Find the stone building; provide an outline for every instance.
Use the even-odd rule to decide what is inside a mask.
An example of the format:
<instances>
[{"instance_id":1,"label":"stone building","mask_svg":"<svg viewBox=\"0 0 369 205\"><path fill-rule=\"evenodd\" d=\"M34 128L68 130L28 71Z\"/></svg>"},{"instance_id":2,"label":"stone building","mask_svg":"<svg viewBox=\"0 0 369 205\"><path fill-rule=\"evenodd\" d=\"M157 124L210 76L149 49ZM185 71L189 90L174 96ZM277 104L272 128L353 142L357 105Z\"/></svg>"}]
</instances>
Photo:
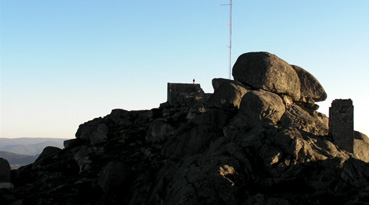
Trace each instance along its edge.
<instances>
[{"instance_id":1,"label":"stone building","mask_svg":"<svg viewBox=\"0 0 369 205\"><path fill-rule=\"evenodd\" d=\"M194 84L196 83L191 84L179 83L168 83L168 87L167 92L168 90L167 98L167 102L171 104L179 98L179 96L183 96L192 95L190 94L195 95L199 93L203 92L201 88L200 84Z\"/></svg>"},{"instance_id":2,"label":"stone building","mask_svg":"<svg viewBox=\"0 0 369 205\"><path fill-rule=\"evenodd\" d=\"M354 153L354 111L353 104L351 99L337 99L333 101L329 110L329 132L333 138L334 141L337 146L351 153Z\"/></svg>"}]
</instances>

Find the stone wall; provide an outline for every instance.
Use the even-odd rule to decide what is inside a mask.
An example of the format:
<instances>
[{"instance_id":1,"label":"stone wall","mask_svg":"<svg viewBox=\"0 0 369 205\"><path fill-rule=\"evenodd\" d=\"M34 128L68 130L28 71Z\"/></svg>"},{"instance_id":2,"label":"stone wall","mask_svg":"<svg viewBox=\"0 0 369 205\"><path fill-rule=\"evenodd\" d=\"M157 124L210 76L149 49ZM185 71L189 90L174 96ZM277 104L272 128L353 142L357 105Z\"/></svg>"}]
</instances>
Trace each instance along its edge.
<instances>
[{"instance_id":1,"label":"stone wall","mask_svg":"<svg viewBox=\"0 0 369 205\"><path fill-rule=\"evenodd\" d=\"M174 83L168 83L168 87L167 92L168 92L167 97L167 102L171 104L178 96L184 94L188 94L202 92L202 90L200 86L200 84L192 84Z\"/></svg>"},{"instance_id":2,"label":"stone wall","mask_svg":"<svg viewBox=\"0 0 369 205\"><path fill-rule=\"evenodd\" d=\"M337 146L351 153L355 152L354 151L354 135L353 108L353 104L351 99L337 99L333 101L329 110L329 132L333 138L334 141Z\"/></svg>"}]
</instances>

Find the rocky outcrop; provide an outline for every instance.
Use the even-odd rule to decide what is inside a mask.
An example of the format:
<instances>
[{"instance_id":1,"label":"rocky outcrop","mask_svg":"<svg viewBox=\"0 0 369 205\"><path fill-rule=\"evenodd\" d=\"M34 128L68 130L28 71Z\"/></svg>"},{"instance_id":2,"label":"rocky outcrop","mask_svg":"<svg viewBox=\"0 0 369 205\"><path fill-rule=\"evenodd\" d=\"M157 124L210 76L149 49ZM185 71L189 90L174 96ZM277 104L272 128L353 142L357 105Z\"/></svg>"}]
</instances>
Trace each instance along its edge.
<instances>
[{"instance_id":1,"label":"rocky outcrop","mask_svg":"<svg viewBox=\"0 0 369 205\"><path fill-rule=\"evenodd\" d=\"M255 89L261 89L275 93L280 94L286 94L292 97L295 101L299 100L301 95L300 86L300 81L298 76L293 68L286 62L275 55L265 52L252 52L250 53L246 53L240 56L237 60L233 68L233 72L232 73L235 80L240 82Z\"/></svg>"},{"instance_id":2,"label":"rocky outcrop","mask_svg":"<svg viewBox=\"0 0 369 205\"><path fill-rule=\"evenodd\" d=\"M235 80L213 79L214 94L207 100L203 92L173 92L171 102L162 103L159 108L140 111L128 111L117 108L105 117L96 118L81 125L76 134L76 139L67 141L63 150L47 149L36 163L12 171L11 180L15 187L9 190L0 190L0 201L9 204L185 204L354 204L365 204L369 199L369 164L365 162L367 137L357 132L354 139L366 145L358 147L361 151L355 155L339 148L328 131L328 117L306 106L292 91L281 92L275 87L271 90L265 85L260 87ZM273 67L286 66L270 54L261 54L275 60L262 60L246 64L259 66L257 62ZM302 96L313 96L308 94L299 87L297 92ZM280 81L271 78L276 84ZM280 73L276 76L288 75Z\"/></svg>"},{"instance_id":3,"label":"rocky outcrop","mask_svg":"<svg viewBox=\"0 0 369 205\"><path fill-rule=\"evenodd\" d=\"M321 136L328 135L329 131L329 127L328 126L329 120L327 116L321 113L315 112L309 112L302 107L299 106L295 104L294 104L287 107L286 110L281 119L281 123L286 126L293 127L300 129L303 131L316 135Z\"/></svg>"}]
</instances>

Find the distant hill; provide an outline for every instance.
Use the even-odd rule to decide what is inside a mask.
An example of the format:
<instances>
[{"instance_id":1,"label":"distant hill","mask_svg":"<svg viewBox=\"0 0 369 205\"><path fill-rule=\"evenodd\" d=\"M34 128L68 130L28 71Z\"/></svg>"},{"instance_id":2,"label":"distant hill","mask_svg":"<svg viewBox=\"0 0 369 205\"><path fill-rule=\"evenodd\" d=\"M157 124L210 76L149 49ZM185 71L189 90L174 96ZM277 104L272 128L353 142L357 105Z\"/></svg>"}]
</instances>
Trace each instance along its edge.
<instances>
[{"instance_id":1,"label":"distant hill","mask_svg":"<svg viewBox=\"0 0 369 205\"><path fill-rule=\"evenodd\" d=\"M68 139L56 138L0 138L0 158L7 159L12 169L16 169L20 167L34 162L45 147L49 146L53 146L63 148L63 142Z\"/></svg>"},{"instance_id":2,"label":"distant hill","mask_svg":"<svg viewBox=\"0 0 369 205\"><path fill-rule=\"evenodd\" d=\"M22 166L32 163L37 159L38 155L31 156L19 154L9 152L1 151L0 152L0 158L4 158L4 159L8 160L9 163L12 169L16 169Z\"/></svg>"},{"instance_id":3,"label":"distant hill","mask_svg":"<svg viewBox=\"0 0 369 205\"><path fill-rule=\"evenodd\" d=\"M10 152L13 153L32 156L40 154L45 147L48 146L53 146L61 148L63 148L63 142L68 139L54 138L0 138L0 151Z\"/></svg>"}]
</instances>

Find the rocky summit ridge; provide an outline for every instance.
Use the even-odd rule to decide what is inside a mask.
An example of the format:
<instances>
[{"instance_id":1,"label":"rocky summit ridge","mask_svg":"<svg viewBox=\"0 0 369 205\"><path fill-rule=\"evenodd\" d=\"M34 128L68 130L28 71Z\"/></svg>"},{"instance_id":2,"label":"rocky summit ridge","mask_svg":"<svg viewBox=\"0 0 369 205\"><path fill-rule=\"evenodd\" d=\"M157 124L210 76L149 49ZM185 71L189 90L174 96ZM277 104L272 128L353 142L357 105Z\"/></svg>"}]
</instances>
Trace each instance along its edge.
<instances>
[{"instance_id":1,"label":"rocky summit ridge","mask_svg":"<svg viewBox=\"0 0 369 205\"><path fill-rule=\"evenodd\" d=\"M168 84L168 101L153 110L131 111L115 108L108 116L96 118L80 125L75 139L64 142L65 149L47 147L33 164L11 171L11 182L15 188L0 189L0 201L10 204L182 204L282 204L367 204L369 200L369 175L368 138L363 134L355 131L353 153L344 149L337 144L329 130L329 118L318 112L315 102L324 100L328 97L318 80L303 68L289 64L275 55L265 52L255 52L241 55L233 67L234 80L215 78L212 82L214 89L214 94L205 94L199 85Z\"/></svg>"}]
</instances>

